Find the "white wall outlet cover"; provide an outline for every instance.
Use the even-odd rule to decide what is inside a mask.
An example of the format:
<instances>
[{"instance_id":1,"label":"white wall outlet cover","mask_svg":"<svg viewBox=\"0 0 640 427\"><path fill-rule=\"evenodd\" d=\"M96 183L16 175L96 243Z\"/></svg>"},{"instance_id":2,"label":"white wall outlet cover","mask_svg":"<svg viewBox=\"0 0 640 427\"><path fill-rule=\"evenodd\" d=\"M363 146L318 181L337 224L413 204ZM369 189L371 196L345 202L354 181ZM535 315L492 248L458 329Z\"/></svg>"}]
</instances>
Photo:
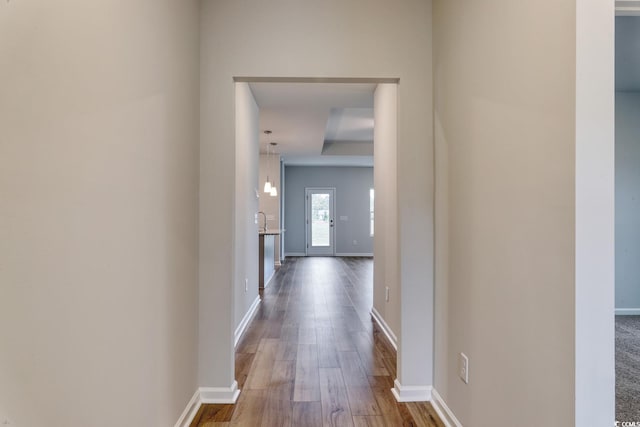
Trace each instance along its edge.
<instances>
[{"instance_id":1,"label":"white wall outlet cover","mask_svg":"<svg viewBox=\"0 0 640 427\"><path fill-rule=\"evenodd\" d=\"M248 280L249 279L245 278L245 292L249 291L248 290Z\"/></svg>"},{"instance_id":2,"label":"white wall outlet cover","mask_svg":"<svg viewBox=\"0 0 640 427\"><path fill-rule=\"evenodd\" d=\"M463 353L461 352L459 355L459 376L464 383L468 385L469 379L469 360L467 356Z\"/></svg>"},{"instance_id":3,"label":"white wall outlet cover","mask_svg":"<svg viewBox=\"0 0 640 427\"><path fill-rule=\"evenodd\" d=\"M254 216L254 220L255 224L258 224L258 213L255 213Z\"/></svg>"},{"instance_id":4,"label":"white wall outlet cover","mask_svg":"<svg viewBox=\"0 0 640 427\"><path fill-rule=\"evenodd\" d=\"M353 245L357 245L358 243L358 241L357 240L353 240Z\"/></svg>"},{"instance_id":5,"label":"white wall outlet cover","mask_svg":"<svg viewBox=\"0 0 640 427\"><path fill-rule=\"evenodd\" d=\"M341 221L348 221L348 216L341 216L339 217Z\"/></svg>"},{"instance_id":6,"label":"white wall outlet cover","mask_svg":"<svg viewBox=\"0 0 640 427\"><path fill-rule=\"evenodd\" d=\"M389 296L390 290L388 286L386 287L385 288L385 298L386 302L389 302Z\"/></svg>"}]
</instances>

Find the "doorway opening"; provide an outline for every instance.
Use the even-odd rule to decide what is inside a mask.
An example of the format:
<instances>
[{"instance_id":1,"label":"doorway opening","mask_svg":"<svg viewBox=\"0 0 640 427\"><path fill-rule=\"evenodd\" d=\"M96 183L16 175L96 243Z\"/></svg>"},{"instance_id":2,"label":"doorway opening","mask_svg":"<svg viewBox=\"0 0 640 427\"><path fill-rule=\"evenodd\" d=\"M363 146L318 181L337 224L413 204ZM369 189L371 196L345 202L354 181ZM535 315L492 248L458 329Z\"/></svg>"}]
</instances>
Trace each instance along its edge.
<instances>
[{"instance_id":1,"label":"doorway opening","mask_svg":"<svg viewBox=\"0 0 640 427\"><path fill-rule=\"evenodd\" d=\"M615 358L616 384L616 420L623 422L640 420L640 361L637 356L640 352L640 266L637 261L640 256L640 127L637 119L640 114L640 59L637 48L640 43L640 16L616 16L615 21L615 219Z\"/></svg>"}]
</instances>

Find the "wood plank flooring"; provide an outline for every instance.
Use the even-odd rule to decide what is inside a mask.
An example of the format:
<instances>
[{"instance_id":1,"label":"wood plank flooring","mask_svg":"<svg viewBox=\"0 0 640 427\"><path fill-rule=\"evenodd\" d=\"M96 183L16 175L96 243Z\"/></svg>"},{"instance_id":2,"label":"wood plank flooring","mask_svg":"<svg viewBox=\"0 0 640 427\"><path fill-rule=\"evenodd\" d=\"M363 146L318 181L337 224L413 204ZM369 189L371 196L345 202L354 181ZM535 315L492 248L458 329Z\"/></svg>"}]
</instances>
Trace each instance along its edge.
<instances>
[{"instance_id":1,"label":"wood plank flooring","mask_svg":"<svg viewBox=\"0 0 640 427\"><path fill-rule=\"evenodd\" d=\"M361 426L388 427L404 426L444 427L429 403L397 403L390 390L396 375L396 352L369 315L372 302L373 260L366 258L309 257L305 258L288 258L264 292L259 310L236 348L236 376L241 392L237 405L202 405L190 427L236 426L289 427Z\"/></svg>"}]
</instances>

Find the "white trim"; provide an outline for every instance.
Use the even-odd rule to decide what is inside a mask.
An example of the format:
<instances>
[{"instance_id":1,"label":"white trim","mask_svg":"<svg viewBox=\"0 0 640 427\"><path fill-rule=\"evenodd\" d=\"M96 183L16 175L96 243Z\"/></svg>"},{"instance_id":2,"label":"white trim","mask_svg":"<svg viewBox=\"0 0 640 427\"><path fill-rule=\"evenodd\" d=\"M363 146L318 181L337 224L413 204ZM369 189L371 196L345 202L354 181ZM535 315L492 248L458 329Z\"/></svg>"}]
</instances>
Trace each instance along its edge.
<instances>
[{"instance_id":1,"label":"white trim","mask_svg":"<svg viewBox=\"0 0 640 427\"><path fill-rule=\"evenodd\" d=\"M283 264L280 263L282 262L278 260L279 261L275 261L274 264L275 266L279 267Z\"/></svg>"},{"instance_id":2,"label":"white trim","mask_svg":"<svg viewBox=\"0 0 640 427\"><path fill-rule=\"evenodd\" d=\"M196 391L178 420L175 425L175 427L189 427L199 409L201 404L200 399L200 390L196 390Z\"/></svg>"},{"instance_id":3,"label":"white trim","mask_svg":"<svg viewBox=\"0 0 640 427\"><path fill-rule=\"evenodd\" d=\"M304 257L307 255L303 252L292 252L290 253L285 253L285 258L288 257Z\"/></svg>"},{"instance_id":4,"label":"white trim","mask_svg":"<svg viewBox=\"0 0 640 427\"><path fill-rule=\"evenodd\" d=\"M201 387L199 390L201 404L235 404L236 401L240 393L237 382L235 380L230 387Z\"/></svg>"},{"instance_id":5,"label":"white trim","mask_svg":"<svg viewBox=\"0 0 640 427\"><path fill-rule=\"evenodd\" d=\"M370 313L373 318L382 330L385 335L390 342L393 347L397 352L398 347L397 344L397 338L392 330L385 321L378 311L373 306Z\"/></svg>"},{"instance_id":6,"label":"white trim","mask_svg":"<svg viewBox=\"0 0 640 427\"><path fill-rule=\"evenodd\" d=\"M398 402L416 402L431 401L433 386L402 386L397 378L394 382L394 386L391 390L394 396Z\"/></svg>"},{"instance_id":7,"label":"white trim","mask_svg":"<svg viewBox=\"0 0 640 427\"><path fill-rule=\"evenodd\" d=\"M640 315L640 308L616 308L615 311L615 315Z\"/></svg>"},{"instance_id":8,"label":"white trim","mask_svg":"<svg viewBox=\"0 0 640 427\"><path fill-rule=\"evenodd\" d=\"M189 427L193 421L198 411L203 404L235 404L240 393L237 382L235 380L230 387L200 387L195 393L187 405L185 409L176 423L174 427Z\"/></svg>"},{"instance_id":9,"label":"white trim","mask_svg":"<svg viewBox=\"0 0 640 427\"><path fill-rule=\"evenodd\" d=\"M458 420L451 410L447 405L436 389L432 389L432 398L431 403L434 409L445 426L446 427L463 427L462 423Z\"/></svg>"},{"instance_id":10,"label":"white trim","mask_svg":"<svg viewBox=\"0 0 640 427\"><path fill-rule=\"evenodd\" d=\"M238 343L242 335L245 331L248 325L256 312L261 301L259 295L258 295L247 312L238 326L235 331L234 348Z\"/></svg>"},{"instance_id":11,"label":"white trim","mask_svg":"<svg viewBox=\"0 0 640 427\"><path fill-rule=\"evenodd\" d=\"M372 257L375 255L372 253L336 253L335 256L338 257Z\"/></svg>"}]
</instances>

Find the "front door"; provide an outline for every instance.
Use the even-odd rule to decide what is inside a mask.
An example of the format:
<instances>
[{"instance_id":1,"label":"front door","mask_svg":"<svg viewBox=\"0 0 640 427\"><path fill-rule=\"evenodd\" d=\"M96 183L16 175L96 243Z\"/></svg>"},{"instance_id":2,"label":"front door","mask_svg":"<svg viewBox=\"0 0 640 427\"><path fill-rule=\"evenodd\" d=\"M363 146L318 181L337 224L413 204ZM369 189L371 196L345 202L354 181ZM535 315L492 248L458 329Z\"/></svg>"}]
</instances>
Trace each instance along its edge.
<instances>
[{"instance_id":1,"label":"front door","mask_svg":"<svg viewBox=\"0 0 640 427\"><path fill-rule=\"evenodd\" d=\"M334 217L335 207L335 188L306 188L306 230L307 242L306 255L335 255Z\"/></svg>"}]
</instances>

